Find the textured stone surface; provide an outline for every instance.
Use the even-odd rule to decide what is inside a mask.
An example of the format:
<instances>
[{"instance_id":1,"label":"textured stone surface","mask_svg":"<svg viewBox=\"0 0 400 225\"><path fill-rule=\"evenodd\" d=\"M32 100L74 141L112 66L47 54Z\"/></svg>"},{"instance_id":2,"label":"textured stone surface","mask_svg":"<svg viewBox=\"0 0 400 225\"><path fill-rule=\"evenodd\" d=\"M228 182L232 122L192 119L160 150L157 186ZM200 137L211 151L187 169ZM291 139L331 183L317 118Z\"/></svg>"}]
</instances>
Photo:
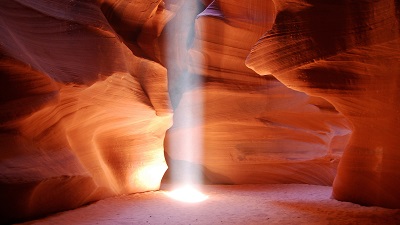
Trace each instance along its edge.
<instances>
[{"instance_id":1,"label":"textured stone surface","mask_svg":"<svg viewBox=\"0 0 400 225\"><path fill-rule=\"evenodd\" d=\"M355 202L361 204L400 208L400 194L397 189L400 183L399 119L399 92L400 88L399 77L400 71L399 56L399 1L346 1L331 2L309 1L276 1L278 12L273 29L265 34L253 48L246 64L260 74L271 73L286 85L294 89L327 99L335 108L349 119L353 127L353 133L339 166L338 173L334 183L333 195L336 199Z\"/></svg>"},{"instance_id":2,"label":"textured stone surface","mask_svg":"<svg viewBox=\"0 0 400 225\"><path fill-rule=\"evenodd\" d=\"M182 73L186 78L182 78L179 86L190 84L183 92L174 112L174 125L168 132L166 145L168 154L173 160L179 160L181 167L171 162L171 170L183 171L185 166L192 167L202 166L206 180L216 183L241 184L246 183L305 183L331 185L335 176L337 164L349 137L350 129L344 117L323 99L310 97L305 94L287 88L271 76L260 76L245 66L245 60L252 46L264 32L271 28L275 17L273 2L251 0L253 1L215 1L196 18L195 25L195 35L192 47L186 51L190 71ZM185 153L191 150L196 151L198 145L202 145L199 153L194 157ZM202 139L188 144L181 140ZM200 121L189 123L197 117L201 117ZM193 79L186 83L184 79Z\"/></svg>"},{"instance_id":3,"label":"textured stone surface","mask_svg":"<svg viewBox=\"0 0 400 225\"><path fill-rule=\"evenodd\" d=\"M334 179L333 195L336 199L368 205L400 208L398 187L400 183L399 120L399 47L399 0L372 1L260 0L241 1L237 0L154 0L88 0L34 0L3 0L0 10L0 200L7 203L0 206L0 223L24 219L73 208L110 196L158 189L168 161L171 170L182 176L185 168L199 167L208 182L237 184L250 183L301 183L331 185ZM187 157L193 147L200 150L195 157Z\"/></svg>"},{"instance_id":4,"label":"textured stone surface","mask_svg":"<svg viewBox=\"0 0 400 225\"><path fill-rule=\"evenodd\" d=\"M115 31L125 33L113 27L123 27L116 21L109 23L101 10L105 8L93 1L7 1L2 2L0 9L0 34L1 38L0 75L0 143L0 198L2 203L0 207L0 223L17 219L28 218L77 207L92 201L119 194L156 190L167 167L164 158L163 143L165 132L172 123L172 117L167 90L167 70L159 64L135 55L123 42L129 37L120 38ZM153 14L157 4L139 7L132 2L122 9L135 9L144 15L138 15L141 19L134 18L135 24L139 25ZM119 14L120 7L115 6L114 12Z\"/></svg>"}]
</instances>

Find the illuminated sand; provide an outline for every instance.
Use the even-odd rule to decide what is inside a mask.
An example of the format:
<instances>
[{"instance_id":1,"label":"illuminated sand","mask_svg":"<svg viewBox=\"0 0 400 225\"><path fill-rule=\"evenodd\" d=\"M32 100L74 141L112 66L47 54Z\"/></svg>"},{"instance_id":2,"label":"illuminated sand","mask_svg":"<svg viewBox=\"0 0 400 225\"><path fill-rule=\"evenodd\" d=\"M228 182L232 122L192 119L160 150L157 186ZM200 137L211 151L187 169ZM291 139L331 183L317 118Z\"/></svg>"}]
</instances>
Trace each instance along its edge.
<instances>
[{"instance_id":1,"label":"illuminated sand","mask_svg":"<svg viewBox=\"0 0 400 225\"><path fill-rule=\"evenodd\" d=\"M141 193L106 199L97 202L91 205L74 210L65 212L40 220L24 223L33 225L48 224L74 224L79 225L100 224L175 224L287 224L379 224L394 225L400 223L400 210L385 209L378 207L363 207L355 204L336 201L330 198L332 188L327 186L320 186L296 184L280 184L274 185L239 185L225 186L217 185L203 186L203 192L210 197L205 201L197 203L189 203L179 202L166 196L164 191Z\"/></svg>"}]
</instances>

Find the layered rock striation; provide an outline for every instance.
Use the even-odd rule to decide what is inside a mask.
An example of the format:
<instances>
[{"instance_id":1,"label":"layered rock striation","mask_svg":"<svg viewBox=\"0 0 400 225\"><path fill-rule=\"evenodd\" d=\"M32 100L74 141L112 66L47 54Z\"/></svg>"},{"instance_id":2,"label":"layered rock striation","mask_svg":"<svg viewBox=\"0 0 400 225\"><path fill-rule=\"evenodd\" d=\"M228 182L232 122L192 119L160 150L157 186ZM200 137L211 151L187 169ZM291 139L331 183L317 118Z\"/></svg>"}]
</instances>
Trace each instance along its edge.
<instances>
[{"instance_id":1,"label":"layered rock striation","mask_svg":"<svg viewBox=\"0 0 400 225\"><path fill-rule=\"evenodd\" d=\"M400 195L396 188L400 185L400 163L399 138L399 92L400 88L399 77L400 71L399 56L399 1L346 1L324 2L312 1L275 1L277 12L275 24L255 45L247 59L246 64L260 74L271 73L290 88L326 99L351 122L353 129L352 136L339 165L338 174L334 182L333 196L339 200L350 201L366 205L375 205L394 208L400 208Z\"/></svg>"},{"instance_id":2,"label":"layered rock striation","mask_svg":"<svg viewBox=\"0 0 400 225\"><path fill-rule=\"evenodd\" d=\"M400 3L396 0L371 1L259 0L242 1L236 0L178 0L154 1L140 0L56 1L3 0L0 10L0 201L0 223L15 222L77 207L110 196L158 189L168 163L169 169L166 178L175 182L190 178L198 172L184 173L195 167L209 183L241 184L250 183L300 183L334 185L333 195L336 199L400 209L400 197L397 188L400 184L398 140L399 128L400 47L399 34Z\"/></svg>"},{"instance_id":3,"label":"layered rock striation","mask_svg":"<svg viewBox=\"0 0 400 225\"><path fill-rule=\"evenodd\" d=\"M245 66L245 60L251 48L261 35L272 27L275 17L275 8L273 2L251 0L253 1L213 1L204 11L200 13L194 23L194 35L193 44L186 48L189 67L189 71L181 70L180 88L186 85L174 110L174 126L168 131L166 148L167 154L171 158L170 169L178 171L170 176L179 176L179 171L191 168L203 170L205 180L214 183L241 184L248 183L305 183L331 185L335 176L338 162L351 132L347 121L325 100L289 89L271 76L260 76ZM186 143L181 139L192 140L202 139ZM182 33L192 31L190 26ZM186 154L189 151L193 151L195 156ZM176 90L171 87L170 92ZM182 36L177 34L176 39Z\"/></svg>"},{"instance_id":4,"label":"layered rock striation","mask_svg":"<svg viewBox=\"0 0 400 225\"><path fill-rule=\"evenodd\" d=\"M134 52L135 47L127 48L130 42L129 37L123 36L125 31L119 29L125 22L119 22L103 13L106 4L93 1L40 1L8 0L2 2L0 9L0 55L0 143L0 198L2 203L0 207L0 223L35 217L80 206L99 199L119 194L156 190L167 167L164 157L163 144L165 132L172 124L172 117L167 89L167 77L166 68L157 63L141 56L141 52ZM135 8L141 12L140 20L135 18L136 29L150 17L156 13L158 3L137 9L137 4L124 2L125 10ZM111 3L117 5L113 11L117 13L121 9L116 1Z\"/></svg>"}]
</instances>

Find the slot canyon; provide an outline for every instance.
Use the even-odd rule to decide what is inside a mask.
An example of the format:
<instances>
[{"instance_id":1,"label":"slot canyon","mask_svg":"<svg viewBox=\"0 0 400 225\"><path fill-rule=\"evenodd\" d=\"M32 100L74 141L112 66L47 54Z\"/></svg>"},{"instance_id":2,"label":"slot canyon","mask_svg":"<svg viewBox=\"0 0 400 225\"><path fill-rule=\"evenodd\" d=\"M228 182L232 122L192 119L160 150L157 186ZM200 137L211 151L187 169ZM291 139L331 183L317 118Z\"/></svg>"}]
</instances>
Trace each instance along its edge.
<instances>
[{"instance_id":1,"label":"slot canyon","mask_svg":"<svg viewBox=\"0 0 400 225\"><path fill-rule=\"evenodd\" d=\"M130 204L143 202L151 193L157 197L163 186L176 185L190 181L217 195L219 190L226 193L236 193L235 187L250 194L254 188L258 193L249 196L252 202L267 199L280 189L293 191L293 197L305 193L317 196L319 201L335 202L337 208L325 212L345 212L347 207L360 207L371 215L361 224L381 224L400 224L400 0L151 0L2 0L0 8L0 224L29 222L69 210L83 209L110 201L110 207L117 207L116 198L123 196L130 198ZM202 222L180 221L184 224L243 224L225 220L213 220L204 213ZM307 223L307 218L301 223L296 221L291 224L357 224L348 222L329 223L314 221ZM180 224L161 218L156 224ZM154 207L145 210L163 210L155 200ZM300 208L303 203L299 201L289 207ZM270 224L289 224L289 220L282 221ZM268 224L257 220L247 224ZM228 202L235 198L221 198Z\"/></svg>"}]
</instances>

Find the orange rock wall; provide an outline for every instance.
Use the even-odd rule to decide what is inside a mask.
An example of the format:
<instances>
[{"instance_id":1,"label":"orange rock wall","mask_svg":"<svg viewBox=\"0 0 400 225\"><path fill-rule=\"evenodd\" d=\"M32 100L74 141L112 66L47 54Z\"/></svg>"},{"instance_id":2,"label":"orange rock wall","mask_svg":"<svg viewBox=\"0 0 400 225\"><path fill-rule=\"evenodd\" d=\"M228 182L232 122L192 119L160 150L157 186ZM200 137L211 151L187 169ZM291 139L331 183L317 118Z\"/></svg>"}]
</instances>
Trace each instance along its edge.
<instances>
[{"instance_id":1,"label":"orange rock wall","mask_svg":"<svg viewBox=\"0 0 400 225\"><path fill-rule=\"evenodd\" d=\"M207 182L236 184L251 183L301 183L334 185L333 195L336 199L400 209L400 197L397 188L400 184L398 140L399 126L399 29L400 3L396 0L371 1L261 0L239 1L174 0L156 1L92 0L56 1L4 0L0 7L0 197L0 223L14 222L73 208L110 196L158 189L168 163L169 169L164 179L180 180L179 173L186 168L199 168ZM186 157L192 146L202 149L196 157ZM186 146L178 144L190 137L194 134L200 135ZM197 122L190 119L197 115L201 118ZM171 177L173 171L178 172L178 178Z\"/></svg>"},{"instance_id":2,"label":"orange rock wall","mask_svg":"<svg viewBox=\"0 0 400 225\"><path fill-rule=\"evenodd\" d=\"M171 160L177 160L170 163L170 170L181 171L188 167L196 168L200 166L204 172L205 180L214 183L241 184L248 183L303 183L331 185L336 173L337 164L351 132L347 122L329 103L322 99L310 97L302 93L290 90L271 76L261 77L245 66L245 60L251 48L261 35L272 27L275 17L275 8L271 1L215 1L196 18L195 25L195 35L192 46L187 50L188 62L191 73L183 73L186 79L200 80L198 85L184 91L174 113L174 125L168 132L166 150ZM200 133L201 142L193 142L191 145L180 143L180 139L192 139L193 132ZM184 153L196 148L199 144L203 144L200 156L193 158ZM195 116L202 116L201 124L186 124Z\"/></svg>"},{"instance_id":3,"label":"orange rock wall","mask_svg":"<svg viewBox=\"0 0 400 225\"><path fill-rule=\"evenodd\" d=\"M339 200L350 201L366 205L375 205L393 208L400 208L400 194L397 190L400 183L400 162L399 139L399 93L400 87L399 76L400 72L399 55L399 1L346 1L324 2L312 1L275 1L278 13L272 30L265 33L254 46L245 63L259 74L271 73L289 87L327 100L350 121L353 127L353 133L339 165L338 174L334 182L333 197Z\"/></svg>"},{"instance_id":4,"label":"orange rock wall","mask_svg":"<svg viewBox=\"0 0 400 225\"><path fill-rule=\"evenodd\" d=\"M167 167L164 156L163 143L165 132L172 124L172 118L167 87L167 73L165 67L153 61L144 58L130 40L126 40L116 32L126 32L115 29L128 21L114 21L115 16L123 10L135 9L143 14L134 19L135 29L139 31L139 26L156 13L158 4L145 5L145 0L139 9L135 2L121 6L122 2L100 3L93 1L6 1L0 4L0 33L1 37L0 56L0 145L0 223L39 216L80 206L99 199L120 194L156 190ZM111 15L103 13L105 7L115 13Z\"/></svg>"}]
</instances>

